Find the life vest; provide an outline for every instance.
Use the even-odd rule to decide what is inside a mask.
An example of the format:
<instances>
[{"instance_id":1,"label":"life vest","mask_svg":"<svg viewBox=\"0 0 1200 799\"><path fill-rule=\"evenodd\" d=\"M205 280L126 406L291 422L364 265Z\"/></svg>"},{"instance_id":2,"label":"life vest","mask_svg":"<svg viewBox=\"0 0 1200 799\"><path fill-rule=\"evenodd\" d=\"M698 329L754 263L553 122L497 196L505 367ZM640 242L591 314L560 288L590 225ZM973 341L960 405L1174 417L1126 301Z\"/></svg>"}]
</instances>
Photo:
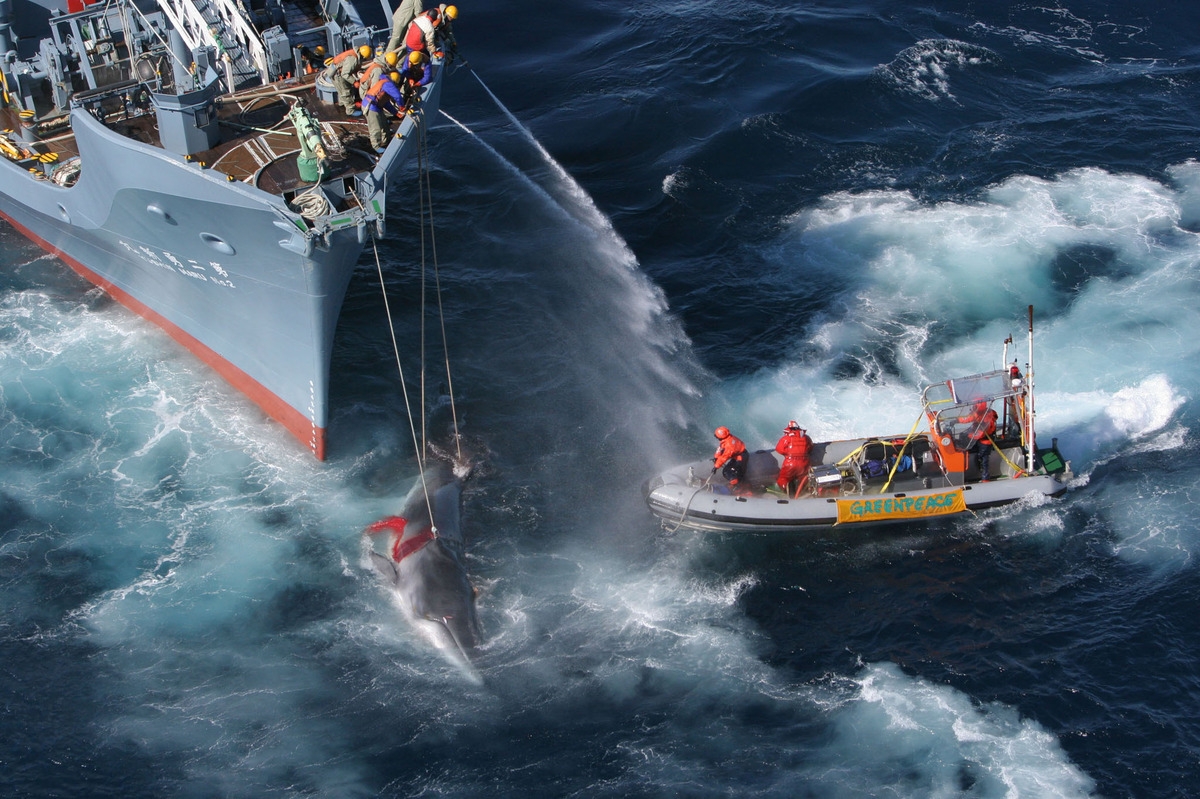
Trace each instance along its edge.
<instances>
[{"instance_id":1,"label":"life vest","mask_svg":"<svg viewBox=\"0 0 1200 799\"><path fill-rule=\"evenodd\" d=\"M995 432L998 413L990 408L984 412L975 411L971 415L959 420L972 425L968 435L970 441L979 441L992 436Z\"/></svg>"},{"instance_id":2,"label":"life vest","mask_svg":"<svg viewBox=\"0 0 1200 799\"><path fill-rule=\"evenodd\" d=\"M367 66L360 74L358 82L362 85L372 86L384 69L384 66L373 60Z\"/></svg>"},{"instance_id":3,"label":"life vest","mask_svg":"<svg viewBox=\"0 0 1200 799\"><path fill-rule=\"evenodd\" d=\"M375 105L378 110L379 106L377 101L382 92L383 84L389 80L387 77L380 77L371 85L369 90L363 96L362 105L365 111L369 105Z\"/></svg>"},{"instance_id":4,"label":"life vest","mask_svg":"<svg viewBox=\"0 0 1200 799\"><path fill-rule=\"evenodd\" d=\"M732 459L745 458L747 454L746 448L743 442L735 436L731 434L721 440L715 454L714 466L719 468Z\"/></svg>"},{"instance_id":5,"label":"life vest","mask_svg":"<svg viewBox=\"0 0 1200 799\"><path fill-rule=\"evenodd\" d=\"M813 444L812 439L805 433L798 431L785 433L777 443L776 451L787 458L807 461Z\"/></svg>"},{"instance_id":6,"label":"life vest","mask_svg":"<svg viewBox=\"0 0 1200 799\"><path fill-rule=\"evenodd\" d=\"M998 416L997 412L990 408L986 413L984 417L983 431L984 435L990 438L996 431Z\"/></svg>"},{"instance_id":7,"label":"life vest","mask_svg":"<svg viewBox=\"0 0 1200 799\"><path fill-rule=\"evenodd\" d=\"M339 65L348 58L352 56L356 58L358 57L357 48L352 48L333 57L330 65Z\"/></svg>"}]
</instances>

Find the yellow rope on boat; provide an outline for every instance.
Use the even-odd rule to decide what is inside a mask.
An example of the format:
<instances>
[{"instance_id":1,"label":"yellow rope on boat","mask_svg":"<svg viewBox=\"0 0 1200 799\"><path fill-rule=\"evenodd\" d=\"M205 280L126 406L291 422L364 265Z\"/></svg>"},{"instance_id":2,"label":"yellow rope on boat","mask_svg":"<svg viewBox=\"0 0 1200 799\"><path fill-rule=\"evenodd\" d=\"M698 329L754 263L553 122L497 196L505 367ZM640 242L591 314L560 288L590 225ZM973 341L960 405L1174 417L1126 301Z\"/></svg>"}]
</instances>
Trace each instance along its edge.
<instances>
[{"instance_id":1,"label":"yellow rope on boat","mask_svg":"<svg viewBox=\"0 0 1200 799\"><path fill-rule=\"evenodd\" d=\"M1006 464L1014 470L1014 477L1026 476L1028 473L1025 468L1017 465L1007 458L1002 449L995 445L994 441L988 436L988 442L991 443L996 452Z\"/></svg>"},{"instance_id":2,"label":"yellow rope on boat","mask_svg":"<svg viewBox=\"0 0 1200 799\"><path fill-rule=\"evenodd\" d=\"M880 493L885 493L891 484L905 450L914 437L917 429L924 417L923 412L914 423L912 428L900 448L895 458L887 480L880 490Z\"/></svg>"}]
</instances>

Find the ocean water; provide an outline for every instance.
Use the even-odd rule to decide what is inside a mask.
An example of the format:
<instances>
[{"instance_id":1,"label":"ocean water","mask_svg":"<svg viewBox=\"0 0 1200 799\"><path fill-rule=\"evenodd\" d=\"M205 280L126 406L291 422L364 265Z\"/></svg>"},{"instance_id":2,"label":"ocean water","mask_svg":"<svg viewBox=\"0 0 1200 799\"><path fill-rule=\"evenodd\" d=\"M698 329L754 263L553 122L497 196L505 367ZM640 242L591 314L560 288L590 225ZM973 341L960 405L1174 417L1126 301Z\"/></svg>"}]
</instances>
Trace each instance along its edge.
<instances>
[{"instance_id":1,"label":"ocean water","mask_svg":"<svg viewBox=\"0 0 1200 799\"><path fill-rule=\"evenodd\" d=\"M606 796L969 797L1193 796L1200 773L1200 652L1195 625L1200 544L1195 397L1200 389L1200 58L1191 3L765 3L665 2L642 7L575 0L546 9L510 4L463 5L456 28L466 62L445 86L442 116L430 134L437 249L456 405L463 431L487 457L466 493L466 528L485 641L477 686L421 643L365 563L361 529L397 508L417 477L407 416L371 250L364 254L338 329L329 460L321 464L163 334L105 298L7 227L0 227L0 781L5 796ZM726 423L752 446L769 446L792 417L818 438L909 428L923 383L998 366L1003 338L1013 334L1023 363L1026 306L1035 306L1039 425L1072 462L1076 476L1067 495L922 527L735 536L666 533L644 508L639 486L660 467L708 453L713 425ZM399 186L380 255L409 383L418 371L419 231ZM445 423L441 352L430 350L430 402Z\"/></svg>"}]
</instances>

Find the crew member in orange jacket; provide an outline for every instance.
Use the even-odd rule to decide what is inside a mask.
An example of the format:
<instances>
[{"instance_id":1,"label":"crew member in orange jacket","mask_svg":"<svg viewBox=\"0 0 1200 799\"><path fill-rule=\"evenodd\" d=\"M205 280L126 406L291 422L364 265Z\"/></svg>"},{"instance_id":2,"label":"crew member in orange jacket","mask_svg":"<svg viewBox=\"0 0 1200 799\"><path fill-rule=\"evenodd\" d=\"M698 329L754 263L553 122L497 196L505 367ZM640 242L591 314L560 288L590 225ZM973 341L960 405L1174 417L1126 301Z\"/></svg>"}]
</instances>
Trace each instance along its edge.
<instances>
[{"instance_id":1,"label":"crew member in orange jacket","mask_svg":"<svg viewBox=\"0 0 1200 799\"><path fill-rule=\"evenodd\" d=\"M355 107L356 99L356 82L361 68L371 56L373 49L366 44L347 50L333 57L326 66L323 76L337 89L339 101L349 116L359 117L363 114Z\"/></svg>"},{"instance_id":2,"label":"crew member in orange jacket","mask_svg":"<svg viewBox=\"0 0 1200 799\"><path fill-rule=\"evenodd\" d=\"M714 432L714 436L718 439L719 443L713 459L714 466L713 473L720 469L731 488L736 489L744 479L748 460L748 453L744 443L732 434L726 426L720 426Z\"/></svg>"},{"instance_id":3,"label":"crew member in orange jacket","mask_svg":"<svg viewBox=\"0 0 1200 799\"><path fill-rule=\"evenodd\" d=\"M386 149L390 132L388 122L385 115L401 115L403 106L403 95L398 83L402 78L398 72L393 72L388 75L378 78L363 96L362 107L367 118L370 141L376 152L382 154Z\"/></svg>"},{"instance_id":4,"label":"crew member in orange jacket","mask_svg":"<svg viewBox=\"0 0 1200 799\"><path fill-rule=\"evenodd\" d=\"M785 429L783 434L776 446L775 451L785 456L777 480L777 485L790 496L798 497L807 485L810 462L809 454L813 445L812 440L796 421L792 420ZM794 492L790 487L795 486Z\"/></svg>"},{"instance_id":5,"label":"crew member in orange jacket","mask_svg":"<svg viewBox=\"0 0 1200 799\"><path fill-rule=\"evenodd\" d=\"M958 417L957 422L969 425L965 452L974 452L976 464L980 474L980 479L985 482L990 480L990 456L994 446L992 437L995 433L998 414L988 407L988 403L982 401L976 403L971 413L964 417Z\"/></svg>"}]
</instances>

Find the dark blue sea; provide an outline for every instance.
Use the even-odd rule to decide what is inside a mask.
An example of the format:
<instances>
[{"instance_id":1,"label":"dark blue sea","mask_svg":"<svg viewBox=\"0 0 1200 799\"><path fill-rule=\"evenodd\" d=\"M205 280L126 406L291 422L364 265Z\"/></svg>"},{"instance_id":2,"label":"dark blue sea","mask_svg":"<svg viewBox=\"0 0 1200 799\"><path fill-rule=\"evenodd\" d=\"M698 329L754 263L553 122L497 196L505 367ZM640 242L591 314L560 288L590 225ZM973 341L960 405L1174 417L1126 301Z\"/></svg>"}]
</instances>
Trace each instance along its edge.
<instances>
[{"instance_id":1,"label":"dark blue sea","mask_svg":"<svg viewBox=\"0 0 1200 799\"><path fill-rule=\"evenodd\" d=\"M423 644L365 561L362 528L397 509L417 476L411 434L372 250L364 252L337 331L329 459L323 464L159 330L114 303L5 226L0 238L0 793L15 797L1109 797L1192 797L1200 780L1200 476L1197 397L1200 384L1200 6L1186 2L660 2L464 3L456 27L463 59L444 92L429 140L436 252L458 423L487 457L465 495L469 558L486 639L477 686ZM908 430L924 383L998 367L1007 335L1024 355L1027 306L1034 306L1039 429L1073 464L1067 495L926 526L738 536L665 531L644 507L640 486L661 467L710 454L714 425L727 424L752 447L771 447L790 418L818 439ZM378 247L411 398L419 372L421 250L415 165L392 191L389 230ZM428 403L446 418L440 336L430 332Z\"/></svg>"}]
</instances>

